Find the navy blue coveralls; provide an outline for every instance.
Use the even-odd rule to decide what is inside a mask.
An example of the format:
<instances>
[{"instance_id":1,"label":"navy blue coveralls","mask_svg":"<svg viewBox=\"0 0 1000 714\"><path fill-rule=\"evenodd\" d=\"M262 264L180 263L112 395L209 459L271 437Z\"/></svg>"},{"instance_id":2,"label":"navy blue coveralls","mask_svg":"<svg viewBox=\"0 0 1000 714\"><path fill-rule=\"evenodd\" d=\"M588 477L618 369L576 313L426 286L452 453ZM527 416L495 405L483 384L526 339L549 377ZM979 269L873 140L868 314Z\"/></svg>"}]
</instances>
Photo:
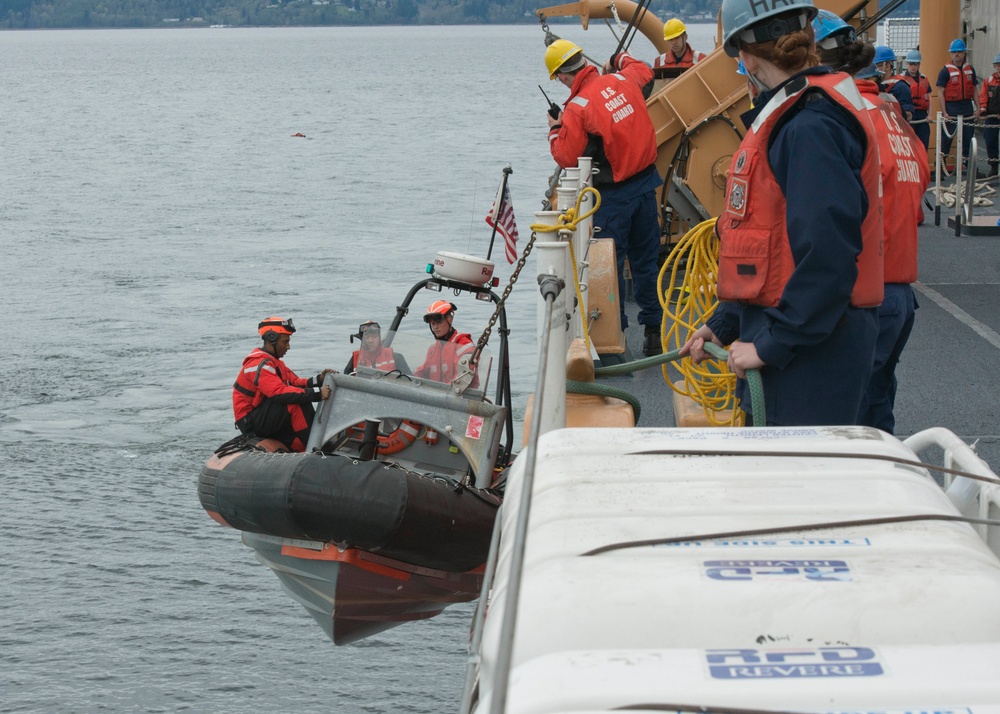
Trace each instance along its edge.
<instances>
[{"instance_id":1,"label":"navy blue coveralls","mask_svg":"<svg viewBox=\"0 0 1000 714\"><path fill-rule=\"evenodd\" d=\"M724 345L739 340L753 343L765 366L761 369L768 425L856 425L860 403L870 374L878 328L877 308L854 308L849 303L857 275L856 260L863 247L861 227L870 205L861 177L867 141L864 130L851 115L821 93L810 91L788 111L783 123L776 127L767 156L786 203L787 230L795 268L775 308L724 301L706 323ZM777 89L761 93L753 109L741 118L748 127ZM744 411L752 410L746 383L741 379L736 391ZM829 68L820 66L795 75L831 72Z\"/></svg>"}]
</instances>

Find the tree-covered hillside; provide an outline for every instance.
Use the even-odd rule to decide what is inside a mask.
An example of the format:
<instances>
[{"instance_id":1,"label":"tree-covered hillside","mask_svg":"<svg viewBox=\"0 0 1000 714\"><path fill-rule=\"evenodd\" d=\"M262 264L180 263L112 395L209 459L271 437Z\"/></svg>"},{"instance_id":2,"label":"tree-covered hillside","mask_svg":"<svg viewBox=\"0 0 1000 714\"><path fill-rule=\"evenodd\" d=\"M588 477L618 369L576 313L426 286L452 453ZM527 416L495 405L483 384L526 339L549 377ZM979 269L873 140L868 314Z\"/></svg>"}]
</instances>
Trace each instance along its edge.
<instances>
[{"instance_id":1,"label":"tree-covered hillside","mask_svg":"<svg viewBox=\"0 0 1000 714\"><path fill-rule=\"evenodd\" d=\"M70 28L122 28L226 25L239 26L290 26L400 24L505 24L537 21L534 12L539 7L558 4L558 0L370 0L0 0L0 29ZM660 17L678 16L688 20L715 16L722 0L652 0L650 10Z\"/></svg>"},{"instance_id":2,"label":"tree-covered hillside","mask_svg":"<svg viewBox=\"0 0 1000 714\"><path fill-rule=\"evenodd\" d=\"M218 25L249 26L377 25L382 24L505 24L536 21L535 10L540 7L559 4L560 0L0 0L0 29L185 27ZM650 11L664 19L676 16L686 21L715 20L722 0L651 0ZM919 0L908 0L895 14L919 14Z\"/></svg>"}]
</instances>

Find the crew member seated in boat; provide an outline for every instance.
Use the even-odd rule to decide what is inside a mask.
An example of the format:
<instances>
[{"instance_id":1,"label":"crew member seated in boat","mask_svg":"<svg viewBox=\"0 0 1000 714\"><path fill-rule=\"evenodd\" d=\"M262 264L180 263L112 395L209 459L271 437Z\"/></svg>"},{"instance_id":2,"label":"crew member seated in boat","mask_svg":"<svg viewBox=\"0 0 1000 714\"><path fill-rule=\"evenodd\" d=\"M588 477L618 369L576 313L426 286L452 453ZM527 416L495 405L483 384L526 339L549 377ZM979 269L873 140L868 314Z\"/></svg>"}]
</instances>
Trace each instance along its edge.
<instances>
[{"instance_id":1,"label":"crew member seated in boat","mask_svg":"<svg viewBox=\"0 0 1000 714\"><path fill-rule=\"evenodd\" d=\"M672 80L701 61L705 59L706 55L693 49L688 43L688 36L686 27L680 19L672 18L664 24L664 39L668 42L670 49L656 58L653 64L653 74L655 80Z\"/></svg>"},{"instance_id":2,"label":"crew member seated in boat","mask_svg":"<svg viewBox=\"0 0 1000 714\"><path fill-rule=\"evenodd\" d=\"M361 348L353 352L352 356L345 369L345 373L349 374L355 372L357 367L366 367L386 372L397 370L408 375L410 371L404 357L390 348L383 346L379 323L370 320L360 324L357 333L351 335L351 343L357 337L361 343Z\"/></svg>"},{"instance_id":3,"label":"crew member seated in boat","mask_svg":"<svg viewBox=\"0 0 1000 714\"><path fill-rule=\"evenodd\" d=\"M297 376L281 359L290 349L290 336L296 331L292 320L273 316L258 323L258 332L264 344L254 349L245 359L233 387L233 407L236 426L244 435L277 439L291 451L304 452L315 413L312 403L328 399L331 393L330 386L320 386L326 374L335 371L327 368L316 376L306 379Z\"/></svg>"},{"instance_id":4,"label":"crew member seated in boat","mask_svg":"<svg viewBox=\"0 0 1000 714\"><path fill-rule=\"evenodd\" d=\"M624 263L628 259L635 287L635 300L639 307L638 322L644 326L643 354L650 356L662 353L660 333L662 313L657 284L659 270L660 228L656 189L664 183L656 168L657 149L656 134L640 89L653 77L649 66L623 52L613 57L605 64L603 77L599 68L587 64L582 49L569 41L560 39L552 43L545 52L544 60L551 79L557 79L570 89L570 96L557 119L548 114L550 153L562 168L576 167L580 156L592 156L594 171L593 184L600 193L601 204L592 221L601 236L614 238L617 263L619 296L624 299ZM619 299L621 325L624 329L628 324L623 299Z\"/></svg>"},{"instance_id":5,"label":"crew member seated in boat","mask_svg":"<svg viewBox=\"0 0 1000 714\"><path fill-rule=\"evenodd\" d=\"M476 346L469 334L458 332L453 326L454 314L457 308L454 304L444 300L437 300L429 306L423 317L436 341L428 348L424 362L413 372L416 377L444 383L451 383L460 375L459 361L462 357L473 352ZM478 375L472 382L473 387L478 386Z\"/></svg>"},{"instance_id":6,"label":"crew member seated in boat","mask_svg":"<svg viewBox=\"0 0 1000 714\"><path fill-rule=\"evenodd\" d=\"M748 369L760 369L767 416L747 415L753 425L800 426L855 424L867 384L879 328L877 308L883 297L881 172L877 137L867 106L854 83L841 73L819 65L811 21L818 12L811 0L795 0L772 6L750 0L722 0L723 48L730 57L743 59L749 80L762 89L753 109L741 117L748 130L729 167L724 209L715 226L720 238L717 309L681 348L698 363L705 358L704 342L730 346L728 365L741 379ZM736 389L744 410L751 408L748 386L743 378Z\"/></svg>"}]
</instances>

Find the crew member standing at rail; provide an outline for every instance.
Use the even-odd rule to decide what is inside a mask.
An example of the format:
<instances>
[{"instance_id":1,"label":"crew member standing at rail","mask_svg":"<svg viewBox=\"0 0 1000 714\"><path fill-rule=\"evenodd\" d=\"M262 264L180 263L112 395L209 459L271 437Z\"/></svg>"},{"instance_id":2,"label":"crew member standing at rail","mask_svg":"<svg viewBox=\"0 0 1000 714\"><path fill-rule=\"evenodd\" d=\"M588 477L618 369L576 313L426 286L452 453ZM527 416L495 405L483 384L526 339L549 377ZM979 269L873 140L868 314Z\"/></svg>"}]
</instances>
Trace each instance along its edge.
<instances>
[{"instance_id":1,"label":"crew member standing at rail","mask_svg":"<svg viewBox=\"0 0 1000 714\"><path fill-rule=\"evenodd\" d=\"M653 71L654 79L670 81L706 58L705 54L696 50L688 44L688 36L686 27L680 19L673 18L664 23L664 39L668 42L670 49L656 58L653 64Z\"/></svg>"},{"instance_id":2,"label":"crew member standing at rail","mask_svg":"<svg viewBox=\"0 0 1000 714\"><path fill-rule=\"evenodd\" d=\"M911 50L905 55L906 72L900 77L909 85L914 109L910 123L915 133L924 145L925 149L929 147L930 126L927 121L930 105L930 96L931 88L926 76L920 73L921 55L918 50Z\"/></svg>"},{"instance_id":3,"label":"crew member standing at rail","mask_svg":"<svg viewBox=\"0 0 1000 714\"><path fill-rule=\"evenodd\" d=\"M655 192L663 182L656 169L657 148L655 132L641 89L652 78L652 70L644 63L623 52L611 58L605 66L605 74L586 62L581 48L566 40L556 40L545 51L545 64L551 79L557 79L570 89L570 96L558 118L548 115L550 150L555 161L564 168L575 167L580 156L593 157L595 173L592 182L601 194L601 205L594 217L594 225L602 237L612 237L615 242L622 328L628 325L624 307L624 262L628 258L635 288L635 298L639 307L638 322L644 326L643 353L648 356L662 353L660 334L662 311L657 289L660 230Z\"/></svg>"},{"instance_id":4,"label":"crew member standing at rail","mask_svg":"<svg viewBox=\"0 0 1000 714\"><path fill-rule=\"evenodd\" d=\"M332 389L328 386L321 386L325 375L334 371L326 368L318 376L307 379L298 376L281 361L290 348L290 336L296 331L292 320L274 316L266 318L258 324L258 332L264 344L254 349L245 359L233 387L233 407L236 426L244 435L278 439L291 451L301 452L305 450L315 413L312 402L328 399Z\"/></svg>"},{"instance_id":5,"label":"crew member standing at rail","mask_svg":"<svg viewBox=\"0 0 1000 714\"><path fill-rule=\"evenodd\" d=\"M717 309L681 348L697 363L705 359L704 341L731 345L727 364L742 379L747 369L761 369L768 425L831 425L855 423L872 362L878 327L877 306L882 302L883 284L881 244L883 230L878 142L869 114L851 77L818 64L811 21L818 13L811 0L792 0L779 6L748 0L723 0L721 11L724 51L743 60L750 81L762 88L754 108L742 117L748 130L731 164L726 192L726 206L716 225L720 238ZM751 409L743 379L737 387L743 409ZM748 413L749 423L761 425Z\"/></svg>"},{"instance_id":6,"label":"crew member standing at rail","mask_svg":"<svg viewBox=\"0 0 1000 714\"><path fill-rule=\"evenodd\" d=\"M979 81L974 68L966 62L967 47L962 39L955 39L948 48L952 61L944 66L939 73L936 83L942 90L944 126L942 128L942 141L939 150L946 158L950 152L954 135L957 129L957 116L975 119L980 115L978 105L975 101L976 87ZM967 168L967 163L974 131L974 127L963 127L963 137L961 150L963 169Z\"/></svg>"},{"instance_id":7,"label":"crew member standing at rail","mask_svg":"<svg viewBox=\"0 0 1000 714\"><path fill-rule=\"evenodd\" d=\"M985 127L983 132L986 145L989 166L987 176L995 178L998 174L998 160L1000 160L1000 113L1000 54L996 54L993 61L993 72L985 81L981 90L979 100L979 106Z\"/></svg>"},{"instance_id":8,"label":"crew member standing at rail","mask_svg":"<svg viewBox=\"0 0 1000 714\"><path fill-rule=\"evenodd\" d=\"M871 59L878 54L870 45L857 39L854 29L835 14L821 11L813 23L820 60L828 66L840 69L856 77L856 84L864 99L878 138L884 204L892 208L884 214L884 300L878 309L879 327L871 373L858 417L858 423L893 433L895 423L893 410L897 386L895 369L912 329L917 304L911 283L917 279L918 257L918 226L923 217L921 202L931 177L924 147L910 126L901 120L895 107L881 98L879 87L874 78L880 73Z\"/></svg>"},{"instance_id":9,"label":"crew member standing at rail","mask_svg":"<svg viewBox=\"0 0 1000 714\"><path fill-rule=\"evenodd\" d=\"M895 67L896 57L895 53L890 47L880 46L875 49L874 62L881 76L880 86L893 97L903 118L908 122L912 119L914 108L912 96L908 83L904 81L902 77L895 74Z\"/></svg>"}]
</instances>

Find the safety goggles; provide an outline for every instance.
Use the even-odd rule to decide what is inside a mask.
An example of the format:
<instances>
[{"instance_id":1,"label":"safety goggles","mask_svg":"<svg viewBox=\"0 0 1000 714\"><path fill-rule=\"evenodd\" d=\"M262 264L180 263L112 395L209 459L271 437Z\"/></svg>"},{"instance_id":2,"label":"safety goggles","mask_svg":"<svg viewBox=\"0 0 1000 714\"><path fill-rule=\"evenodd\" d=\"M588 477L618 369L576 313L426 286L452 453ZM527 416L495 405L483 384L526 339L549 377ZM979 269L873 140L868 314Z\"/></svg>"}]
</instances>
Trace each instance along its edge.
<instances>
[{"instance_id":1,"label":"safety goggles","mask_svg":"<svg viewBox=\"0 0 1000 714\"><path fill-rule=\"evenodd\" d=\"M364 335L367 331L373 331L376 333L380 333L380 325L376 322L369 321L360 325L358 331L360 335Z\"/></svg>"},{"instance_id":2,"label":"safety goggles","mask_svg":"<svg viewBox=\"0 0 1000 714\"><path fill-rule=\"evenodd\" d=\"M436 314L429 314L424 316L424 320L428 323L437 324L445 320L446 315Z\"/></svg>"}]
</instances>

